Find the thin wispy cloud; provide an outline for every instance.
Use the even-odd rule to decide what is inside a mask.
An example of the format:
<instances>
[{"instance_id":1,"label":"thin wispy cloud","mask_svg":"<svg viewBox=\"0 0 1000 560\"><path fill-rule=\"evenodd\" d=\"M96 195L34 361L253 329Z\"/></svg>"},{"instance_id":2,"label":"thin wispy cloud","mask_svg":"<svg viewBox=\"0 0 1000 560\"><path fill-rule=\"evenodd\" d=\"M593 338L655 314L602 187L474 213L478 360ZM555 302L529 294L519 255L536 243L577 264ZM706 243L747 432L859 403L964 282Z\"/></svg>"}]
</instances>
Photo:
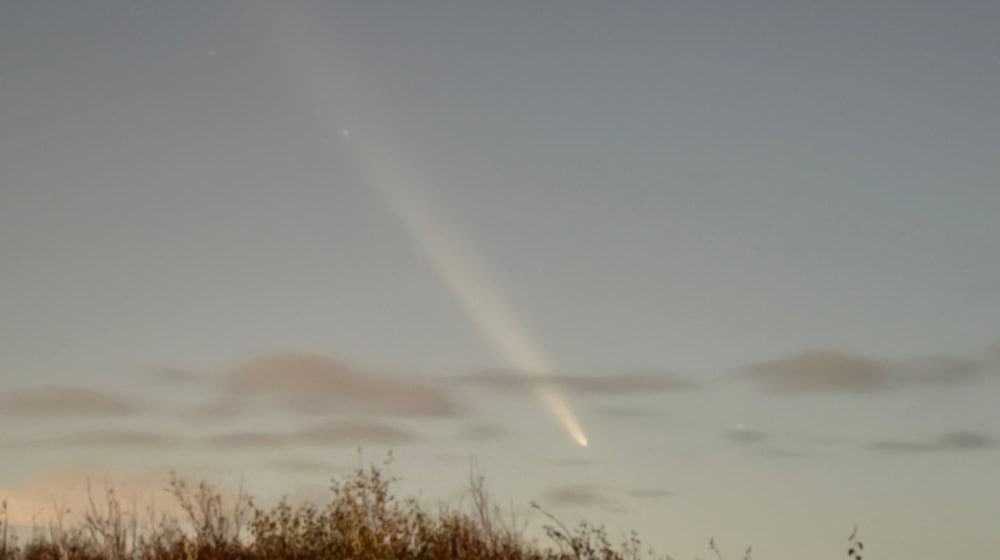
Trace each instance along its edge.
<instances>
[{"instance_id":1,"label":"thin wispy cloud","mask_svg":"<svg viewBox=\"0 0 1000 560\"><path fill-rule=\"evenodd\" d=\"M791 458L804 456L802 452L792 450L782 446L776 441L773 434L757 428L753 428L740 423L737 423L723 433L723 438L734 445L750 449L763 456L773 458Z\"/></svg>"},{"instance_id":2,"label":"thin wispy cloud","mask_svg":"<svg viewBox=\"0 0 1000 560\"><path fill-rule=\"evenodd\" d=\"M228 449L255 449L292 446L334 446L367 444L380 445L401 445L414 442L424 438L420 434L406 429L378 422L364 421L346 421L321 424L287 432L239 431L209 436L205 441L210 445Z\"/></svg>"},{"instance_id":3,"label":"thin wispy cloud","mask_svg":"<svg viewBox=\"0 0 1000 560\"><path fill-rule=\"evenodd\" d=\"M872 393L907 386L944 386L964 384L976 380L985 366L980 361L948 356L932 356L900 361L885 360L833 350L819 350L805 352L771 361L754 364L744 371L745 377L766 391L777 394L799 395L806 394L857 394Z\"/></svg>"},{"instance_id":4,"label":"thin wispy cloud","mask_svg":"<svg viewBox=\"0 0 1000 560\"><path fill-rule=\"evenodd\" d=\"M573 484L553 488L544 494L542 507L549 506L560 508L597 508L612 512L621 512L626 511L619 498L623 497L646 501L661 500L672 497L675 493L662 488L641 488L603 489L597 486L584 484Z\"/></svg>"},{"instance_id":5,"label":"thin wispy cloud","mask_svg":"<svg viewBox=\"0 0 1000 560\"><path fill-rule=\"evenodd\" d=\"M341 414L451 417L460 415L460 407L440 385L409 380L399 376L389 375L320 355L289 353L270 353L256 356L219 374L197 373L181 369L165 368L153 372L151 378L154 383L178 383L196 386L202 391L198 402L178 405L172 413L179 418L201 421L231 420L271 412L310 416L328 416Z\"/></svg>"},{"instance_id":6,"label":"thin wispy cloud","mask_svg":"<svg viewBox=\"0 0 1000 560\"><path fill-rule=\"evenodd\" d=\"M900 383L910 383L947 386L964 384L975 381L988 366L986 362L952 356L927 356L906 360L894 365L894 378Z\"/></svg>"},{"instance_id":7,"label":"thin wispy cloud","mask_svg":"<svg viewBox=\"0 0 1000 560\"><path fill-rule=\"evenodd\" d=\"M1000 340L989 347L987 354L987 358L990 366L994 373L1000 374Z\"/></svg>"},{"instance_id":8,"label":"thin wispy cloud","mask_svg":"<svg viewBox=\"0 0 1000 560\"><path fill-rule=\"evenodd\" d=\"M691 381L679 376L667 373L645 372L632 372L615 375L580 375L558 374L543 377L524 375L515 372L497 371L487 371L459 377L460 382L510 391L525 391L541 385L553 386L570 393L580 395L606 395L617 396L636 395L691 390L697 386Z\"/></svg>"},{"instance_id":9,"label":"thin wispy cloud","mask_svg":"<svg viewBox=\"0 0 1000 560\"><path fill-rule=\"evenodd\" d=\"M186 420L197 422L206 422L228 420L251 415L254 407L245 398L241 398L235 395L214 396L209 400L190 405L184 405L174 411L174 415Z\"/></svg>"},{"instance_id":10,"label":"thin wispy cloud","mask_svg":"<svg viewBox=\"0 0 1000 560\"><path fill-rule=\"evenodd\" d=\"M955 431L941 434L936 438L929 440L907 440L897 439L876 441L866 446L871 451L896 454L971 451L994 448L1000 445L1000 440L992 436L976 431Z\"/></svg>"},{"instance_id":11,"label":"thin wispy cloud","mask_svg":"<svg viewBox=\"0 0 1000 560\"><path fill-rule=\"evenodd\" d=\"M235 368L227 374L224 389L230 398L251 398L276 405L289 412L320 414L341 411L360 413L425 416L455 416L460 409L442 390L428 385L377 374L323 356L285 353L259 356Z\"/></svg>"},{"instance_id":12,"label":"thin wispy cloud","mask_svg":"<svg viewBox=\"0 0 1000 560\"><path fill-rule=\"evenodd\" d=\"M422 435L410 430L384 423L365 420L320 423L286 431L235 430L228 432L205 435L189 434L185 435L171 434L154 431L115 429L94 430L74 432L14 443L14 447L110 447L130 449L168 449L184 446L191 449L205 448L213 450L262 449L282 447L364 445L403 445L423 439Z\"/></svg>"},{"instance_id":13,"label":"thin wispy cloud","mask_svg":"<svg viewBox=\"0 0 1000 560\"><path fill-rule=\"evenodd\" d=\"M741 424L736 424L724 433L724 438L733 443L744 445L761 444L770 439L770 435L758 429L751 428Z\"/></svg>"},{"instance_id":14,"label":"thin wispy cloud","mask_svg":"<svg viewBox=\"0 0 1000 560\"><path fill-rule=\"evenodd\" d=\"M294 438L293 434L259 431L235 431L206 437L206 442L211 446L223 449L233 449L252 448L256 449L280 446L292 443Z\"/></svg>"},{"instance_id":15,"label":"thin wispy cloud","mask_svg":"<svg viewBox=\"0 0 1000 560\"><path fill-rule=\"evenodd\" d=\"M116 447L139 448L162 448L173 447L185 442L184 438L153 431L108 429L77 432L29 441L21 444L27 446L77 447Z\"/></svg>"},{"instance_id":16,"label":"thin wispy cloud","mask_svg":"<svg viewBox=\"0 0 1000 560\"><path fill-rule=\"evenodd\" d=\"M11 415L45 417L59 416L63 417L78 416L103 417L132 415L137 413L142 409L134 400L130 400L92 388L69 386L46 386L24 389L9 393L0 398L0 414Z\"/></svg>"},{"instance_id":17,"label":"thin wispy cloud","mask_svg":"<svg viewBox=\"0 0 1000 560\"><path fill-rule=\"evenodd\" d=\"M478 424L465 427L461 431L459 435L460 439L477 442L486 442L493 441L510 436L513 433L505 427L493 424Z\"/></svg>"},{"instance_id":18,"label":"thin wispy cloud","mask_svg":"<svg viewBox=\"0 0 1000 560\"><path fill-rule=\"evenodd\" d=\"M619 404L590 407L591 412L610 419L623 420L630 420L657 417L665 418L669 416L669 412L661 410L654 410Z\"/></svg>"},{"instance_id":19,"label":"thin wispy cloud","mask_svg":"<svg viewBox=\"0 0 1000 560\"><path fill-rule=\"evenodd\" d=\"M411 443L423 439L421 434L407 429L382 423L367 421L354 421L352 422L336 422L311 427L294 434L295 438L304 443L315 445L355 445L361 443L388 445L395 445Z\"/></svg>"},{"instance_id":20,"label":"thin wispy cloud","mask_svg":"<svg viewBox=\"0 0 1000 560\"><path fill-rule=\"evenodd\" d=\"M560 508L598 508L615 511L622 509L617 501L593 486L577 484L553 488L545 493L542 500L543 507L548 506Z\"/></svg>"}]
</instances>

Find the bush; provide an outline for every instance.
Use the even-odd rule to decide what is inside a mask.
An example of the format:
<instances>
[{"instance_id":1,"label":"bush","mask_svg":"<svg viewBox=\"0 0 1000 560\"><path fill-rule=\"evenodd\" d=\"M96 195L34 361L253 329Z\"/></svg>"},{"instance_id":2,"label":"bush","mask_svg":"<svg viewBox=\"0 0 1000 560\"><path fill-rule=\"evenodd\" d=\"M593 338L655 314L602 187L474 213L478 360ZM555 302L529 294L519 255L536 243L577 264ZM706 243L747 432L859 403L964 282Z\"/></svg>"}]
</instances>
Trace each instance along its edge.
<instances>
[{"instance_id":1,"label":"bush","mask_svg":"<svg viewBox=\"0 0 1000 560\"><path fill-rule=\"evenodd\" d=\"M482 478L473 470L469 488L471 504L467 511L443 507L433 514L422 508L414 498L400 499L391 491L396 479L388 478L374 465L332 482L332 495L325 505L293 505L284 500L271 507L260 507L242 489L233 500L224 500L221 491L206 483L192 484L174 475L168 489L183 514L179 519L149 512L149 522L140 526L137 509L125 507L113 489L106 490L101 501L94 498L88 483L89 509L78 527L65 528L60 514L43 530L38 531L21 547L8 532L6 501L0 511L0 560L392 560L638 560L653 553L643 554L640 541L634 534L622 545L612 545L604 529L584 523L572 530L533 503L553 524L543 527L552 542L547 546L526 539L515 518L505 522L500 510L490 501Z\"/></svg>"}]
</instances>

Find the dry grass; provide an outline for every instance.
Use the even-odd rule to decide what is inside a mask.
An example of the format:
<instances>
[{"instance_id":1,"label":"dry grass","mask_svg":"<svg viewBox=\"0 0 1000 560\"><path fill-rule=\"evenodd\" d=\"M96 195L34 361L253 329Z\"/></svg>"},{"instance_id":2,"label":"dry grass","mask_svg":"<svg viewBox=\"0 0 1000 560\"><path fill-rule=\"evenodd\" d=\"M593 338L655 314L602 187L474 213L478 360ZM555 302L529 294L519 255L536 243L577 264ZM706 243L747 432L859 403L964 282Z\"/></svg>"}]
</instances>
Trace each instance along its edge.
<instances>
[{"instance_id":1,"label":"dry grass","mask_svg":"<svg viewBox=\"0 0 1000 560\"><path fill-rule=\"evenodd\" d=\"M549 520L543 529L549 541L539 542L525 538L525 527L512 515L507 519L489 497L483 479L473 467L469 485L469 503L463 510L444 507L430 513L413 498L399 498L391 491L396 480L385 476L383 470L372 465L332 482L330 499L323 505L294 505L284 500L271 507L258 506L242 488L229 500L216 488L204 482L193 484L174 476L168 488L182 513L179 517L168 516L149 508L141 513L136 503L125 505L111 488L96 496L88 485L89 505L80 522L71 527L65 527L66 510L58 512L45 527L35 527L26 543L19 544L9 528L6 502L0 502L0 560L317 560L322 559L389 560L638 560L657 557L633 533L621 543L612 543L604 528L584 523L572 529L536 504L531 504ZM860 560L861 544L851 537L852 560ZM707 550L719 560L723 559L712 539ZM751 559L748 548L743 560Z\"/></svg>"}]
</instances>

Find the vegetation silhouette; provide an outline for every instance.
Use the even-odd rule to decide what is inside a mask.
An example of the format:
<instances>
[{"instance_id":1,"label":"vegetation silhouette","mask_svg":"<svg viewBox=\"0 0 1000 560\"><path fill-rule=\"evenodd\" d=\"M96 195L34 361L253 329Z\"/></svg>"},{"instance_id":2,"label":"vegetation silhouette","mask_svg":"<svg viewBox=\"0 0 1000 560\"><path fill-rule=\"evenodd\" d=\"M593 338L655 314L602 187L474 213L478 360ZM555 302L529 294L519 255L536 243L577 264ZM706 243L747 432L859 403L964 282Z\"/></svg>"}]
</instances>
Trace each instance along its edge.
<instances>
[{"instance_id":1,"label":"vegetation silhouette","mask_svg":"<svg viewBox=\"0 0 1000 560\"><path fill-rule=\"evenodd\" d=\"M330 498L324 505L292 504L286 498L271 506L261 506L242 488L228 500L218 488L205 482L192 483L172 474L167 490L176 502L178 516L149 509L141 514L135 504L128 508L111 487L97 497L87 483L88 507L80 522L66 527L64 511L56 514L45 526L36 526L22 545L10 529L6 501L0 502L0 560L523 560L613 560L674 559L645 548L634 531L620 543L613 543L603 527L584 522L571 529L536 503L530 504L549 521L543 528L548 542L526 538L526 527L513 513L506 515L489 497L483 478L473 464L468 489L469 501L464 510L443 506L431 513L414 498L398 498L392 490L398 479L386 476L382 467L371 465L332 480ZM859 560L862 546L854 534L850 540L849 557ZM723 560L713 538L708 545L708 552ZM742 558L750 560L749 547Z\"/></svg>"}]
</instances>

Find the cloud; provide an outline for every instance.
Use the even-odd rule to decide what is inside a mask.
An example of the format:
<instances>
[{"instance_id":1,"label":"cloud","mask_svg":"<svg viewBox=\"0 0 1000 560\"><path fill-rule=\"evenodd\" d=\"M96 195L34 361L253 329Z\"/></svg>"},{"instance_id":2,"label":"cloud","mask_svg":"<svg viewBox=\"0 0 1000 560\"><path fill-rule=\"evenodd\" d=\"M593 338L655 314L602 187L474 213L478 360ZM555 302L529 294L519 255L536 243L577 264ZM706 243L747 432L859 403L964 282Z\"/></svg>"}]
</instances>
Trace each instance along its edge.
<instances>
[{"instance_id":1,"label":"cloud","mask_svg":"<svg viewBox=\"0 0 1000 560\"><path fill-rule=\"evenodd\" d=\"M576 484L563 486L552 489L545 493L542 504L562 508L600 508L608 511L621 512L625 510L619 502L600 489L589 485ZM633 488L629 489L613 490L613 493L641 500L660 500L674 496L673 492L659 488Z\"/></svg>"},{"instance_id":2,"label":"cloud","mask_svg":"<svg viewBox=\"0 0 1000 560\"><path fill-rule=\"evenodd\" d=\"M293 442L294 438L294 434L284 434L271 432L251 431L239 431L214 435L206 437L206 442L211 446L226 449L256 448L282 446Z\"/></svg>"},{"instance_id":3,"label":"cloud","mask_svg":"<svg viewBox=\"0 0 1000 560\"><path fill-rule=\"evenodd\" d=\"M985 368L986 364L976 361L950 356L927 356L920 358L909 360L896 364L894 370L896 381L904 383L917 383L935 385L955 385L964 384L976 380Z\"/></svg>"},{"instance_id":4,"label":"cloud","mask_svg":"<svg viewBox=\"0 0 1000 560\"><path fill-rule=\"evenodd\" d=\"M422 439L421 435L411 431L381 423L365 421L327 423L289 432L242 431L209 436L205 441L211 446L229 449L280 447L294 445L306 445L329 446L365 444L386 445L397 445L409 443Z\"/></svg>"},{"instance_id":5,"label":"cloud","mask_svg":"<svg viewBox=\"0 0 1000 560\"><path fill-rule=\"evenodd\" d=\"M465 440L481 442L492 441L506 437L512 434L510 430L502 426L490 424L480 424L467 427L462 430L459 437Z\"/></svg>"},{"instance_id":6,"label":"cloud","mask_svg":"<svg viewBox=\"0 0 1000 560\"><path fill-rule=\"evenodd\" d=\"M781 438L776 438L775 434L737 422L722 434L723 438L733 444L750 449L753 453L772 458L797 458L807 456L802 452L786 448L787 441L783 443L775 439L797 440L801 443L802 439L813 440L814 438L804 438L784 433Z\"/></svg>"},{"instance_id":7,"label":"cloud","mask_svg":"<svg viewBox=\"0 0 1000 560\"><path fill-rule=\"evenodd\" d=\"M215 421L234 418L248 412L249 407L245 400L233 395L228 395L221 398L216 398L196 404L183 407L175 413L183 419L196 422L209 421Z\"/></svg>"},{"instance_id":8,"label":"cloud","mask_svg":"<svg viewBox=\"0 0 1000 560\"><path fill-rule=\"evenodd\" d=\"M135 403L97 390L82 387L56 386L47 386L26 389L9 393L0 400L0 413L12 415L45 417L60 416L123 416L137 413L141 409Z\"/></svg>"},{"instance_id":9,"label":"cloud","mask_svg":"<svg viewBox=\"0 0 1000 560\"><path fill-rule=\"evenodd\" d=\"M671 374L647 372L634 372L613 376L556 376L552 381L572 392L580 394L621 395L657 393L673 391L688 390L694 388L694 384L688 380Z\"/></svg>"},{"instance_id":10,"label":"cloud","mask_svg":"<svg viewBox=\"0 0 1000 560\"><path fill-rule=\"evenodd\" d=\"M612 419L621 420L626 420L640 418L645 418L664 417L669 415L661 410L653 410L642 408L638 408L631 405L623 405L617 404L615 405L608 405L591 408L592 412Z\"/></svg>"},{"instance_id":11,"label":"cloud","mask_svg":"<svg viewBox=\"0 0 1000 560\"><path fill-rule=\"evenodd\" d=\"M812 393L816 392L861 393L880 389L888 385L891 376L888 364L882 362L835 351L812 351L777 360L753 365L748 370L749 377L767 390L783 393Z\"/></svg>"},{"instance_id":12,"label":"cloud","mask_svg":"<svg viewBox=\"0 0 1000 560\"><path fill-rule=\"evenodd\" d=\"M99 430L78 432L23 442L19 446L59 446L72 447L87 446L141 448L168 448L181 445L206 446L212 449L254 449L293 446L330 446L364 444L385 445L401 445L422 439L421 435L408 430L377 422L365 421L340 421L309 426L301 429L284 432L255 431L251 430L230 432L206 436L175 436L152 431L130 430Z\"/></svg>"},{"instance_id":13,"label":"cloud","mask_svg":"<svg viewBox=\"0 0 1000 560\"><path fill-rule=\"evenodd\" d=\"M760 430L749 428L742 424L737 424L725 433L724 437L734 443L746 445L760 444L766 442L771 436Z\"/></svg>"},{"instance_id":14,"label":"cloud","mask_svg":"<svg viewBox=\"0 0 1000 560\"><path fill-rule=\"evenodd\" d=\"M335 411L348 411L358 413L433 416L455 416L458 412L457 406L440 390L426 385L377 375L322 356L298 354L269 354L252 359L228 373L225 384L228 396L233 398L248 397L277 404L289 411L310 413L314 414Z\"/></svg>"},{"instance_id":15,"label":"cloud","mask_svg":"<svg viewBox=\"0 0 1000 560\"><path fill-rule=\"evenodd\" d=\"M554 507L584 507L589 508L596 507L608 510L621 510L617 502L599 491L593 487L585 485L569 485L549 490L544 496L544 502Z\"/></svg>"},{"instance_id":16,"label":"cloud","mask_svg":"<svg viewBox=\"0 0 1000 560\"><path fill-rule=\"evenodd\" d=\"M994 371L995 372L1000 372L1000 340L992 345L988 350L987 355L988 362Z\"/></svg>"},{"instance_id":17,"label":"cloud","mask_svg":"<svg viewBox=\"0 0 1000 560\"><path fill-rule=\"evenodd\" d=\"M974 431L954 431L939 435L936 439L928 441L904 440L885 440L872 443L866 446L870 450L879 452L892 453L919 453L981 450L1000 446L1000 441L991 436Z\"/></svg>"},{"instance_id":18,"label":"cloud","mask_svg":"<svg viewBox=\"0 0 1000 560\"><path fill-rule=\"evenodd\" d=\"M764 446L759 449L763 454L768 457L781 459L800 458L808 456L800 451L793 451L785 448L769 446Z\"/></svg>"},{"instance_id":19,"label":"cloud","mask_svg":"<svg viewBox=\"0 0 1000 560\"><path fill-rule=\"evenodd\" d=\"M977 379L984 365L979 362L948 356L930 356L898 362L878 359L832 350L816 350L797 354L772 361L755 364L746 369L745 375L764 390L779 394L859 394L876 392L909 385L930 385L943 386L967 383Z\"/></svg>"},{"instance_id":20,"label":"cloud","mask_svg":"<svg viewBox=\"0 0 1000 560\"><path fill-rule=\"evenodd\" d=\"M180 443L183 439L161 433L132 430L95 430L91 431L77 432L59 436L30 441L25 444L31 446L90 446L113 447L143 447L150 448L175 446Z\"/></svg>"},{"instance_id":21,"label":"cloud","mask_svg":"<svg viewBox=\"0 0 1000 560\"><path fill-rule=\"evenodd\" d=\"M559 375L535 376L512 372L488 371L460 377L460 381L511 391L520 390L527 390L540 385L554 386L566 392L582 395L633 395L688 390L696 387L691 381L672 374L648 372L633 372L616 375Z\"/></svg>"},{"instance_id":22,"label":"cloud","mask_svg":"<svg viewBox=\"0 0 1000 560\"><path fill-rule=\"evenodd\" d=\"M996 446L999 443L997 439L987 435L972 431L956 431L943 434L938 438L938 445L946 449L979 449Z\"/></svg>"},{"instance_id":23,"label":"cloud","mask_svg":"<svg viewBox=\"0 0 1000 560\"><path fill-rule=\"evenodd\" d=\"M380 423L363 421L339 422L312 427L302 431L297 435L298 439L304 443L319 445L336 445L366 443L388 445L409 443L421 439L421 435L412 431Z\"/></svg>"}]
</instances>

